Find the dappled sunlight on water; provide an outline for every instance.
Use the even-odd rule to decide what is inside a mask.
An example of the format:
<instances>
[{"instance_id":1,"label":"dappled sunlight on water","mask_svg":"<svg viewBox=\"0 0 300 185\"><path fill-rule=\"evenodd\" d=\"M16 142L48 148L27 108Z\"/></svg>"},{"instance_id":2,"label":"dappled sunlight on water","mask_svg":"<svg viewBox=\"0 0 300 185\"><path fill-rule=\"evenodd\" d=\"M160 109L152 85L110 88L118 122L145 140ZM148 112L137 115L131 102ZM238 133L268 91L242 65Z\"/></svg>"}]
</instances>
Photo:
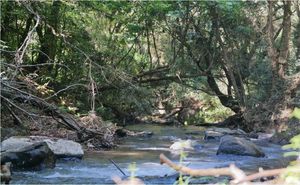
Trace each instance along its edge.
<instances>
[{"instance_id":1,"label":"dappled sunlight on water","mask_svg":"<svg viewBox=\"0 0 300 185\"><path fill-rule=\"evenodd\" d=\"M203 128L199 127L190 126L182 128L167 126L151 125L148 124L144 125L131 125L127 129L136 130L143 130L155 132L152 137L140 138L128 137L121 140L118 148L106 151L91 152L87 152L82 161L74 160L62 160L58 161L57 166L53 169L47 169L35 172L15 172L12 183L29 184L35 183L36 184L46 183L59 184L63 183L76 184L88 183L93 184L112 184L111 177L116 176L125 177L109 160L112 160L124 171L126 175L130 174L128 167L132 162L136 162L136 175L146 179L148 184L157 183L171 184L175 181L175 177L165 177L175 175L175 171L164 165L159 165L159 154L162 153L176 162L179 160L179 153L172 153L169 148L172 143L177 140L190 138L191 134L193 136L192 140L198 143L199 149L187 151L188 157L184 160L184 164L192 168L206 168L223 167L233 163L245 170L256 171L260 165L266 168L279 167L285 165L285 161L280 159L283 151L278 145L269 144L261 147L266 153L266 157L262 158L249 157L245 156L225 155L216 155L219 142L213 141L204 141L203 136L204 132Z\"/></svg>"}]
</instances>

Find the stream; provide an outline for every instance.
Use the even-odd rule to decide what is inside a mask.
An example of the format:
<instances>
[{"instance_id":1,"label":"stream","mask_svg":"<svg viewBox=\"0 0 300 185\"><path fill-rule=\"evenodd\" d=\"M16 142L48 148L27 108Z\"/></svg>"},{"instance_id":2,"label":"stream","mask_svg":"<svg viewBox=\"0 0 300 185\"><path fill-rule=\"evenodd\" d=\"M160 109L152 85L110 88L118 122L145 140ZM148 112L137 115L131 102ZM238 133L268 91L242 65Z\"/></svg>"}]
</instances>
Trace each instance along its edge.
<instances>
[{"instance_id":1,"label":"stream","mask_svg":"<svg viewBox=\"0 0 300 185\"><path fill-rule=\"evenodd\" d=\"M184 164L191 168L203 168L224 167L234 163L243 170L250 172L256 171L259 167L263 167L264 169L281 167L288 165L288 160L282 157L284 152L279 145L267 143L258 144L266 154L266 157L258 158L245 156L227 155L216 155L219 141L203 141L204 131L203 127L189 126L181 128L170 126L164 126L145 124L127 126L127 129L139 131L151 131L155 134L150 137L130 137L120 138L119 147L111 150L95 152L86 152L82 160L69 159L69 160L64 159L57 161L55 169L46 169L39 171L17 171L13 173L12 184L113 184L111 177L116 176L124 178L131 175L128 166L134 162L136 166L135 176L142 178L146 184L173 184L176 177L176 172L165 165L159 165L159 154L163 153L175 162L179 162L179 154L171 152L169 148L172 143L179 139L189 139L197 141L199 145L195 150L187 152L188 156L184 161ZM124 176L110 161L111 158L124 172L126 176Z\"/></svg>"}]
</instances>

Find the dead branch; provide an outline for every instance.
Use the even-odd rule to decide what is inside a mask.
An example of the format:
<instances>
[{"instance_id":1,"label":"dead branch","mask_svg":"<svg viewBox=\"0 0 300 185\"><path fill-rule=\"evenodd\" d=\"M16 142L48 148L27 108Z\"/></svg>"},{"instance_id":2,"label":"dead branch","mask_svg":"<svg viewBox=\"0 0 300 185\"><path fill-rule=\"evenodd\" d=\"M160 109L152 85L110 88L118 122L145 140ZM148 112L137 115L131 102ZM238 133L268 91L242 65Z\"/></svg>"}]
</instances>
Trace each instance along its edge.
<instances>
[{"instance_id":1,"label":"dead branch","mask_svg":"<svg viewBox=\"0 0 300 185\"><path fill-rule=\"evenodd\" d=\"M24 41L20 47L16 50L15 57L15 62L17 66L17 67L14 72L11 79L13 80L17 74L17 72L19 69L19 65L23 62L23 58L28 46L29 46L30 42L31 42L33 33L36 29L40 23L40 16L31 8L29 4L25 4L27 3L25 1L23 4L28 11L34 15L35 15L36 23L32 29L28 32L26 37Z\"/></svg>"},{"instance_id":2,"label":"dead branch","mask_svg":"<svg viewBox=\"0 0 300 185\"><path fill-rule=\"evenodd\" d=\"M32 113L29 112L17 105L11 101L7 98L3 97L5 96L0 95L0 97L8 103L8 104L13 106L23 112L29 116L36 117L40 117L49 118L49 116L43 116Z\"/></svg>"},{"instance_id":3,"label":"dead branch","mask_svg":"<svg viewBox=\"0 0 300 185\"><path fill-rule=\"evenodd\" d=\"M119 167L120 166L116 164L113 159L108 159L121 173L126 177L128 177L128 175L126 175L124 171Z\"/></svg>"},{"instance_id":4,"label":"dead branch","mask_svg":"<svg viewBox=\"0 0 300 185\"><path fill-rule=\"evenodd\" d=\"M247 176L244 172L233 164L226 168L201 169L192 169L185 166L179 165L176 164L169 159L163 154L160 154L160 162L161 164L165 164L177 171L193 176L220 176L222 175L226 176L230 176L234 179L230 182L233 184L253 185L257 183L253 183L250 181L264 177L268 177L277 176L285 172L286 168L275 169L271 170L266 170L264 171L262 170L257 173L252 174ZM275 179L274 183L276 184L281 183ZM270 184L271 181L267 181L266 184ZM296 170L300 172L300 169ZM263 183L258 183L261 184L265 184Z\"/></svg>"},{"instance_id":5,"label":"dead branch","mask_svg":"<svg viewBox=\"0 0 300 185\"><path fill-rule=\"evenodd\" d=\"M264 172L264 170L254 174L252 174L246 177L240 181L236 182L239 183L250 181L264 177L267 177L276 176L283 173L286 169L284 168L280 168L282 169L266 170Z\"/></svg>"},{"instance_id":6,"label":"dead branch","mask_svg":"<svg viewBox=\"0 0 300 185\"><path fill-rule=\"evenodd\" d=\"M23 125L22 121L21 120L10 107L9 105L6 105L7 108L10 113L13 117L15 121L18 125Z\"/></svg>"},{"instance_id":7,"label":"dead branch","mask_svg":"<svg viewBox=\"0 0 300 185\"><path fill-rule=\"evenodd\" d=\"M82 86L86 88L87 88L87 85L83 84L74 84L70 85L64 88L59 90L52 95L48 97L44 98L44 100L46 100L51 99L51 98L56 96L60 93L67 90L76 86Z\"/></svg>"},{"instance_id":8,"label":"dead branch","mask_svg":"<svg viewBox=\"0 0 300 185\"><path fill-rule=\"evenodd\" d=\"M3 62L4 65L15 68L19 67L19 68L34 67L42 66L53 65L61 66L67 68L69 70L70 70L66 65L62 64L48 63L32 64L21 65L17 66L13 64L5 63Z\"/></svg>"},{"instance_id":9,"label":"dead branch","mask_svg":"<svg viewBox=\"0 0 300 185\"><path fill-rule=\"evenodd\" d=\"M54 118L57 122L62 124L68 128L75 131L80 141L84 142L91 138L97 138L94 140L101 141L103 147L104 146L109 147L113 146L113 142L111 138L112 138L115 133L114 128L106 127L102 127L98 129L86 128L82 126L70 115L66 113L61 112L57 107L34 95L14 87L10 85L6 81L1 80L1 85L3 85L1 91L1 99L5 101L9 105L7 106L12 106L33 117L36 116L42 117L46 117L46 116L42 116L31 113L14 103L15 101L32 105L42 110L44 114L46 114L48 118Z\"/></svg>"},{"instance_id":10,"label":"dead branch","mask_svg":"<svg viewBox=\"0 0 300 185\"><path fill-rule=\"evenodd\" d=\"M160 154L160 162L161 164L165 164L177 171L187 174L191 175L192 176L218 176L222 175L231 176L232 174L231 170L228 168L210 169L192 169L184 166L178 165L173 162L167 158L164 154Z\"/></svg>"},{"instance_id":11,"label":"dead branch","mask_svg":"<svg viewBox=\"0 0 300 185\"><path fill-rule=\"evenodd\" d=\"M33 10L29 5L24 3L24 5L29 12L35 15L36 23L33 28L33 29L29 31L24 41L21 46L17 49L15 56L16 65L22 63L23 57L28 46L31 40L33 32L35 31L40 22L40 16L34 11Z\"/></svg>"}]
</instances>

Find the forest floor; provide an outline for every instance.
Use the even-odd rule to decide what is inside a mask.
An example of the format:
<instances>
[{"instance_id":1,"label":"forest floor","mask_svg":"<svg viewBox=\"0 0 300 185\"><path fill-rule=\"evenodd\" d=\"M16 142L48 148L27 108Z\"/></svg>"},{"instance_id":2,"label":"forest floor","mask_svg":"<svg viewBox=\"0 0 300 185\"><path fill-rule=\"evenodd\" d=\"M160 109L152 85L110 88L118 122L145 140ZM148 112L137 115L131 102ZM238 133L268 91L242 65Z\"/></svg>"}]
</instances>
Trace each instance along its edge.
<instances>
[{"instance_id":1,"label":"forest floor","mask_svg":"<svg viewBox=\"0 0 300 185\"><path fill-rule=\"evenodd\" d=\"M19 119L22 120L22 123L17 122L14 117L10 114L8 114L3 111L1 115L1 140L5 139L11 136L21 136L36 135L52 137L63 138L72 140L76 140L77 136L76 137L76 132L67 128L61 124L59 124L56 120L49 116L43 114L43 112L38 110L39 109L34 109L34 113L39 116L32 117L27 115L21 114L18 115ZM33 110L31 106L27 106L26 110Z\"/></svg>"}]
</instances>

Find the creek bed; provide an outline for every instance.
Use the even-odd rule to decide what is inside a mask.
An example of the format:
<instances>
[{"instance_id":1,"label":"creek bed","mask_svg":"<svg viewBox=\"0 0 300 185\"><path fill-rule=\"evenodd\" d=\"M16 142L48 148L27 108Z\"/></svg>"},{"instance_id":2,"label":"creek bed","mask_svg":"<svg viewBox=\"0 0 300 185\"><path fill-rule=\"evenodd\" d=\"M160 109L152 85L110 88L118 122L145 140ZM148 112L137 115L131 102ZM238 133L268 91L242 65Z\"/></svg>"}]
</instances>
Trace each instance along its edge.
<instances>
[{"instance_id":1,"label":"creek bed","mask_svg":"<svg viewBox=\"0 0 300 185\"><path fill-rule=\"evenodd\" d=\"M159 154L163 153L172 160L179 161L179 155L169 150L169 146L175 141L179 139L191 139L197 141L201 148L187 152L188 155L184 162L184 164L192 168L204 168L223 167L233 163L244 170L249 171L256 171L258 167L269 168L274 168L286 166L289 162L282 157L283 151L279 145L269 144L265 144L261 146L267 157L259 158L245 156L223 155L216 155L219 142L213 141L203 141L204 128L192 126L181 128L170 126L165 126L145 124L127 126L127 128L133 130L142 130L151 131L155 134L151 137L137 138L139 137L128 137L122 138L117 148L108 151L90 152L85 153L83 160L59 160L54 169L46 169L39 171L20 171L14 172L13 177L12 184L113 184L111 178L114 176L125 177L110 161L111 158L124 172L128 176L131 174L128 168L131 163L136 162L136 170L135 175L143 179L148 184L173 184L176 178L176 172L165 165L159 165Z\"/></svg>"}]
</instances>

